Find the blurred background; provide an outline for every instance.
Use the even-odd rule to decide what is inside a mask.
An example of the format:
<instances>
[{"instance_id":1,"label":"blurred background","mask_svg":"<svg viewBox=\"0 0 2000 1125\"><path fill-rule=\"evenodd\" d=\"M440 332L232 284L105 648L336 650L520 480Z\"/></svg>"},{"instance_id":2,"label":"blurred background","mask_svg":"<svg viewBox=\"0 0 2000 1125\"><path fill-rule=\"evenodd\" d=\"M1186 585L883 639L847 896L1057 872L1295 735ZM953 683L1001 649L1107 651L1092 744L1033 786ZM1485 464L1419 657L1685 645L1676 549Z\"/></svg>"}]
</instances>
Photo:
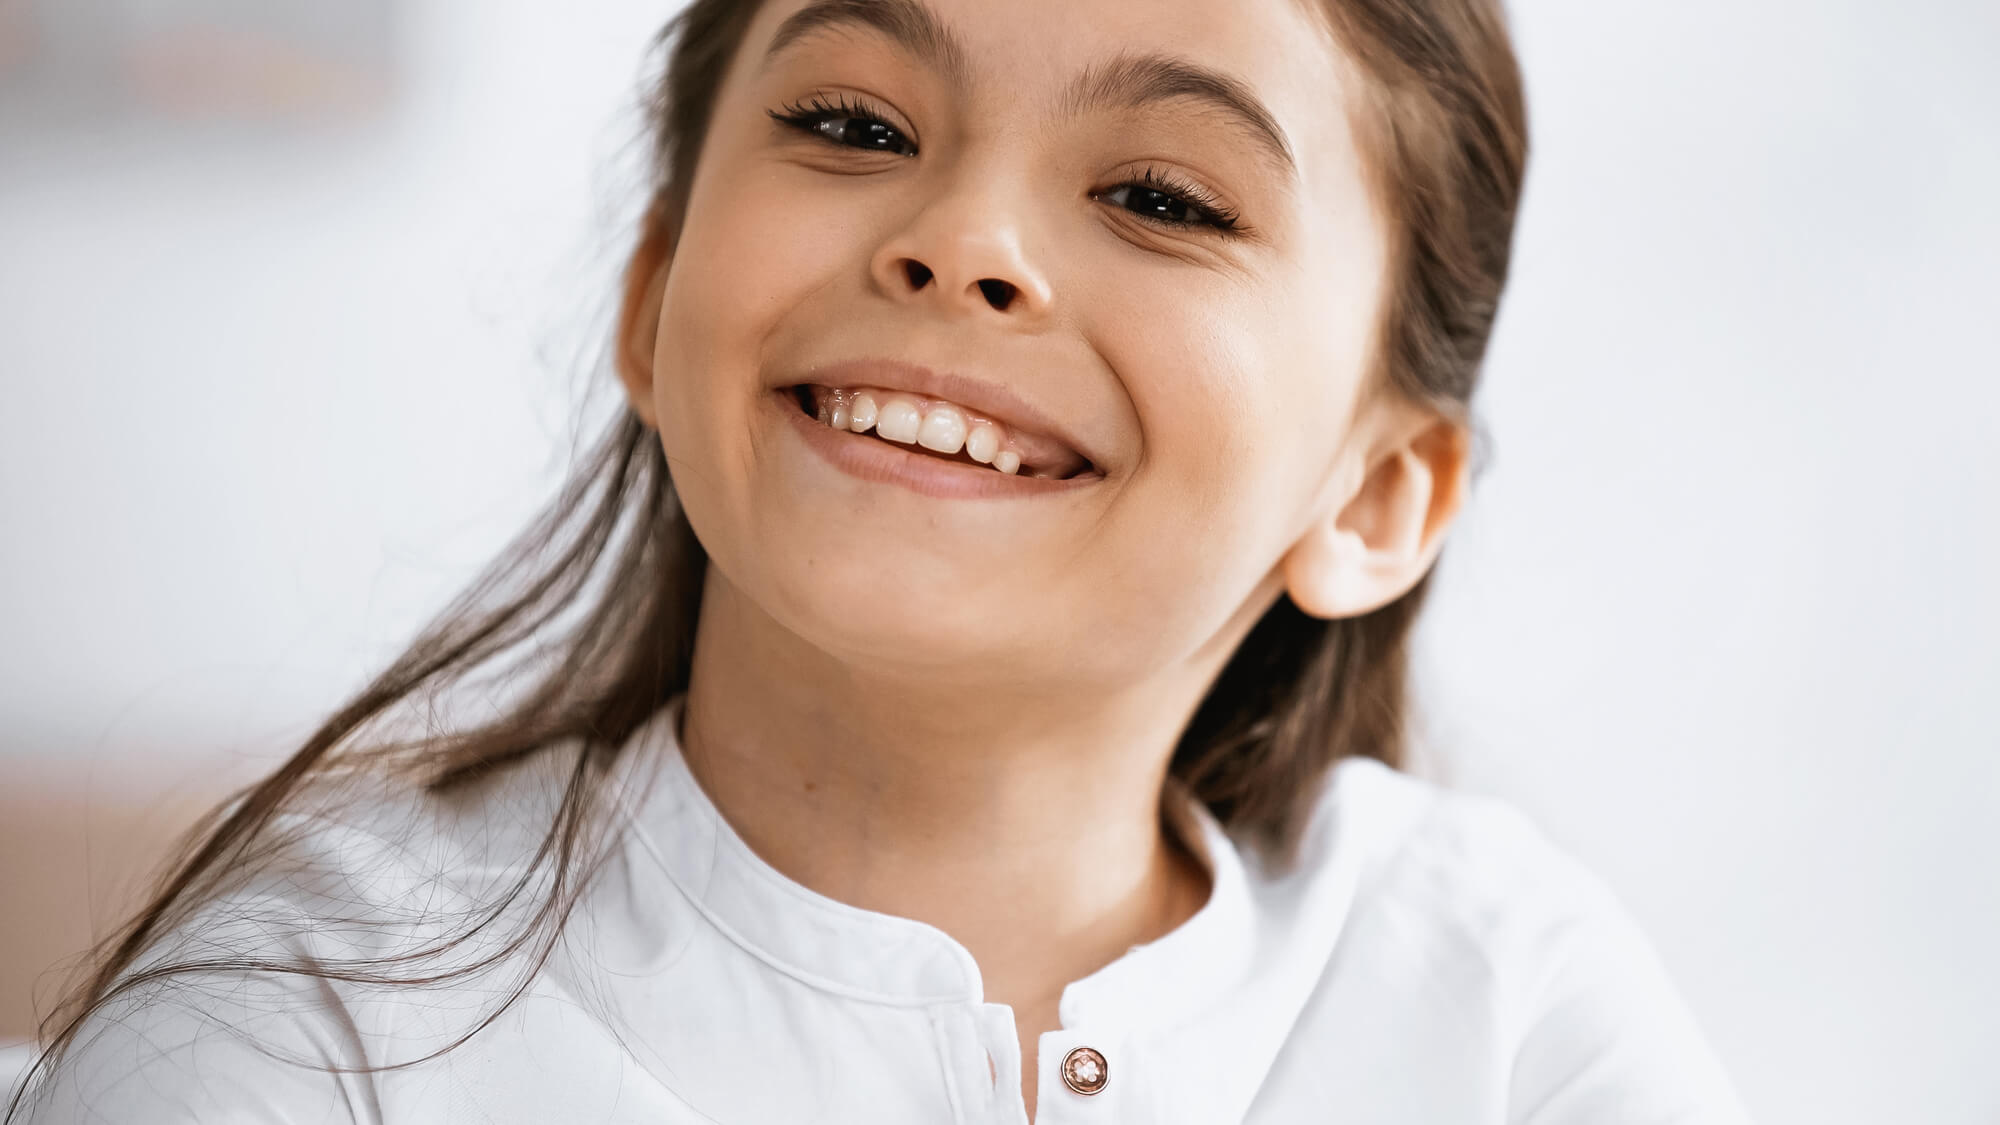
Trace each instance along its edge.
<instances>
[{"instance_id":1,"label":"blurred background","mask_svg":"<svg viewBox=\"0 0 2000 1125\"><path fill-rule=\"evenodd\" d=\"M1494 457L1446 554L1419 651L1427 770L1454 785L1510 798L1611 883L1643 923L1760 1121L2000 1123L2000 763L2000 367L1992 343L2000 318L2000 7L1981 0L1682 0L1513 0L1536 135L1513 276L1480 398ZM599 353L637 195L639 85L648 42L674 2L481 0L0 0L0 1041L26 1038L58 979L50 970L116 917L168 838L228 785L269 767L398 649L547 498L578 440L615 406Z\"/></svg>"}]
</instances>

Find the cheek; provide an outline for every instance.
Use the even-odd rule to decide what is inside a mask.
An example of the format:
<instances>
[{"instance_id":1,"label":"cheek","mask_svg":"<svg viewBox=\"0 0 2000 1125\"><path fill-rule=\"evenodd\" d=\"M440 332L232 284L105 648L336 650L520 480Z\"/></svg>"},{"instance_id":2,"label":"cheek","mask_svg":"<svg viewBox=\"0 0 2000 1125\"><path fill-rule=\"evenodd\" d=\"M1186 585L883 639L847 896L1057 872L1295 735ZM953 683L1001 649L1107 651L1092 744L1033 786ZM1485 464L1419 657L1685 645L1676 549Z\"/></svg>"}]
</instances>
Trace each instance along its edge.
<instances>
[{"instance_id":1,"label":"cheek","mask_svg":"<svg viewBox=\"0 0 2000 1125\"><path fill-rule=\"evenodd\" d=\"M1138 545L1141 554L1163 542L1174 547L1144 558L1150 592L1173 591L1164 615L1181 617L1173 626L1192 636L1217 627L1242 606L1303 531L1345 439L1365 355L1361 331L1370 314L1366 285L1355 307L1317 312L1329 282L1325 278L1247 292L1210 294L1163 309L1155 291L1111 312L1099 340L1127 386L1139 415L1145 454L1119 516L1132 522L1118 541Z\"/></svg>"},{"instance_id":2,"label":"cheek","mask_svg":"<svg viewBox=\"0 0 2000 1125\"><path fill-rule=\"evenodd\" d=\"M690 205L686 238L677 250L663 308L660 345L675 348L675 362L701 369L687 373L699 382L708 373L732 381L758 377L764 350L786 317L808 303L811 294L854 266L856 232L849 228L852 207L842 207L829 193L807 190L797 170L721 167L702 177Z\"/></svg>"},{"instance_id":3,"label":"cheek","mask_svg":"<svg viewBox=\"0 0 2000 1125\"><path fill-rule=\"evenodd\" d=\"M1264 299L1241 299L1193 304L1165 321L1150 320L1145 331L1132 333L1116 362L1126 375L1140 415L1145 453L1144 473L1134 483L1150 494L1148 506L1196 554L1225 573L1260 573L1276 560L1278 529L1291 527L1306 494L1310 453L1337 425L1324 385L1306 374L1324 368L1289 305Z\"/></svg>"},{"instance_id":4,"label":"cheek","mask_svg":"<svg viewBox=\"0 0 2000 1125\"><path fill-rule=\"evenodd\" d=\"M749 445L752 418L777 357L801 353L787 346L784 333L813 295L854 266L856 233L847 228L840 204L826 193L806 190L797 169L762 167L723 148L704 160L663 296L655 358L654 396L661 437L690 509L702 505L703 469L717 474L726 482L741 482L755 452Z\"/></svg>"}]
</instances>

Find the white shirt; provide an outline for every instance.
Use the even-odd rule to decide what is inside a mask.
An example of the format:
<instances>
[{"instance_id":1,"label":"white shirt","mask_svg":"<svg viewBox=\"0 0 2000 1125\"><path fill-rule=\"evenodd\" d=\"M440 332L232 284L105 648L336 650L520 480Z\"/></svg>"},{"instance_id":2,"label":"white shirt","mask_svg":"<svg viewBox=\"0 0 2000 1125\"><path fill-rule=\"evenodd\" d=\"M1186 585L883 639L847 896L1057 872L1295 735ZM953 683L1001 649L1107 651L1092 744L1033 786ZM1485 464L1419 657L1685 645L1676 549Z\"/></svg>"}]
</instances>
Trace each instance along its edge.
<instances>
[{"instance_id":1,"label":"white shirt","mask_svg":"<svg viewBox=\"0 0 2000 1125\"><path fill-rule=\"evenodd\" d=\"M1367 759L1344 759L1330 775L1293 870L1268 874L1199 803L1181 798L1213 886L1208 902L1182 926L1065 988L1058 1030L1042 1035L1035 1058L1022 1060L1011 1009L984 1001L979 969L962 944L925 923L851 907L802 887L757 858L719 814L679 757L676 700L637 733L613 774L615 799L631 820L546 966L499 1019L454 1050L422 1065L367 1075L325 1069L401 1062L446 1045L491 1011L532 966L532 949L509 955L501 972L409 990L240 973L143 991L96 1018L28 1115L29 1122L127 1122L872 1123L1022 1125L1021 1066L1035 1068L1039 1125L1130 1122L1393 1125L1740 1125L1749 1119L1646 939L1606 886L1500 799L1451 791ZM288 858L153 955L252 950L278 958L396 951L504 887L547 825L570 755L547 752L465 797L379 800L359 814L300 814Z\"/></svg>"}]
</instances>

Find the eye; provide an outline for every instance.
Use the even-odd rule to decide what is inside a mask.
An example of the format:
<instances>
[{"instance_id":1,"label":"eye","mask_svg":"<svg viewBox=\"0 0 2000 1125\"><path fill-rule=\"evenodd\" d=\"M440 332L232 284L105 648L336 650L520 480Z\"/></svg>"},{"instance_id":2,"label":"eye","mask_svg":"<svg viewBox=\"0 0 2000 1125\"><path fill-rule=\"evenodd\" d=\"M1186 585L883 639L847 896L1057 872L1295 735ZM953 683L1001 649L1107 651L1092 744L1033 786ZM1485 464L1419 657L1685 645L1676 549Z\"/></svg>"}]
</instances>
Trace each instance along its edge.
<instances>
[{"instance_id":1,"label":"eye","mask_svg":"<svg viewBox=\"0 0 2000 1125\"><path fill-rule=\"evenodd\" d=\"M1095 199L1113 199L1143 221L1176 230L1205 228L1222 235L1241 235L1245 230L1238 214L1202 188L1148 168L1139 179L1093 195ZM917 150L896 128L862 102L850 104L845 98L816 95L804 103L789 103L780 110L766 111L774 120L840 146L890 152L914 157Z\"/></svg>"},{"instance_id":2,"label":"eye","mask_svg":"<svg viewBox=\"0 0 2000 1125\"><path fill-rule=\"evenodd\" d=\"M1222 234L1241 233L1240 216L1203 189L1148 168L1137 182L1127 183L1097 194L1096 198L1120 202L1142 219L1172 228L1209 227ZM1123 194L1123 201L1113 198Z\"/></svg>"},{"instance_id":3,"label":"eye","mask_svg":"<svg viewBox=\"0 0 2000 1125\"><path fill-rule=\"evenodd\" d=\"M893 152L907 156L916 156L916 150L895 128L863 105L850 105L843 96L830 101L823 95L816 95L804 104L792 103L777 111L767 111L774 120L842 146Z\"/></svg>"}]
</instances>

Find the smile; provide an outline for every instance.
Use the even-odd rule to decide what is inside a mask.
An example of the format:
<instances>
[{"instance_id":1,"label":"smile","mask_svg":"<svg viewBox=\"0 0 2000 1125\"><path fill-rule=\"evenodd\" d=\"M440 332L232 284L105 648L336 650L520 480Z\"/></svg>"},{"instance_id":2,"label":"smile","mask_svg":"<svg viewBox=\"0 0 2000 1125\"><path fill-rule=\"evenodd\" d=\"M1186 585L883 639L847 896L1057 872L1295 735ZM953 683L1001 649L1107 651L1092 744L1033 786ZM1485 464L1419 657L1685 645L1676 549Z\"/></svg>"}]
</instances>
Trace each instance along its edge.
<instances>
[{"instance_id":1,"label":"smile","mask_svg":"<svg viewBox=\"0 0 2000 1125\"><path fill-rule=\"evenodd\" d=\"M814 450L837 468L863 480L899 484L924 495L960 498L1000 498L1064 492L1102 480L1104 474L1073 450L1048 436L1016 430L1001 422L940 399L877 388L806 384L776 389L771 399Z\"/></svg>"}]
</instances>

